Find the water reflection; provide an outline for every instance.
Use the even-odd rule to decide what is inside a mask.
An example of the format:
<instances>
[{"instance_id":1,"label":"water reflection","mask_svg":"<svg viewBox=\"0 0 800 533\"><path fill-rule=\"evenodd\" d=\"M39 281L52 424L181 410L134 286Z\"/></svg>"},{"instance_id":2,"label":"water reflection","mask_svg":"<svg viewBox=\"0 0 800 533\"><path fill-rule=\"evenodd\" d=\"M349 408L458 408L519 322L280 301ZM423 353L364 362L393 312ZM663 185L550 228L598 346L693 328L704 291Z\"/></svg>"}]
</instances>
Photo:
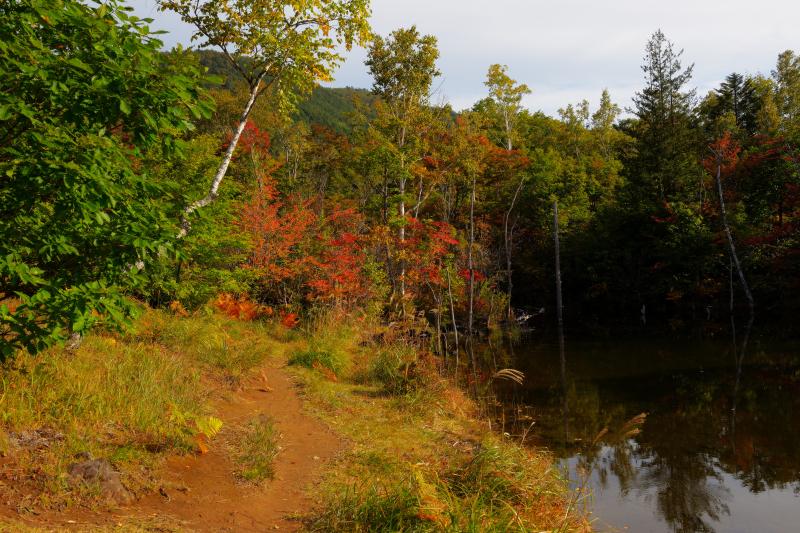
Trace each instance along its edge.
<instances>
[{"instance_id":1,"label":"water reflection","mask_svg":"<svg viewBox=\"0 0 800 533\"><path fill-rule=\"evenodd\" d=\"M526 372L525 387L499 383L498 389L508 432L521 434L535 422L527 441L547 446L565 463L575 488L591 487L591 507L598 520L598 529L644 531L707 532L800 531L800 390L800 354L795 346L774 346L752 335L747 353L724 343L706 342L693 343L634 341L606 343L570 341L564 354L557 344L530 337L518 343L512 365ZM635 432L631 430L630 419L639 413L649 413Z\"/></svg>"}]
</instances>

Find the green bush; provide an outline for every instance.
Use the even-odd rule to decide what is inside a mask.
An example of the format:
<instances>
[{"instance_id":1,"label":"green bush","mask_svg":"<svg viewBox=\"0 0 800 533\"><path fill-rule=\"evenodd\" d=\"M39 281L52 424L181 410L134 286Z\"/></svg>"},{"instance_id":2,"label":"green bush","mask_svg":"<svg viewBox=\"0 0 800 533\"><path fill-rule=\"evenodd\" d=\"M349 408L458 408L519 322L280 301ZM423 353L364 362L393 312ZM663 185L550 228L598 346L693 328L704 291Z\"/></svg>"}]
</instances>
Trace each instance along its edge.
<instances>
[{"instance_id":1,"label":"green bush","mask_svg":"<svg viewBox=\"0 0 800 533\"><path fill-rule=\"evenodd\" d=\"M0 126L4 139L0 148L0 236L3 248L0 259L0 357L12 355L19 348L36 351L63 340L72 333L82 333L96 323L125 324L137 309L125 300L122 292L142 275L136 264L146 264L168 253L175 236L178 214L184 202L180 191L146 173L138 163L144 151L152 147L165 160L178 156L179 138L192 129L190 120L210 113L211 103L203 94L200 71L195 65L161 52L162 43L150 35L145 23L133 16L116 0L111 0L92 6L77 0L23 0L0 3ZM4 300L12 296L18 299L13 310Z\"/></svg>"}]
</instances>

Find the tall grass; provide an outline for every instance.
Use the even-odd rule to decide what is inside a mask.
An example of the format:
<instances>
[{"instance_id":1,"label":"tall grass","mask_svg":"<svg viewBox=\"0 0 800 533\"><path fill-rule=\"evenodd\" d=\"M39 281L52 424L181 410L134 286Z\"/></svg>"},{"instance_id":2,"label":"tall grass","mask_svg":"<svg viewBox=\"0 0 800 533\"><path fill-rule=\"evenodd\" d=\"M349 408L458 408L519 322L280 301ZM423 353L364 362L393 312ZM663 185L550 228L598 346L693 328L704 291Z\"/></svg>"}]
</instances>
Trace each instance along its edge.
<instances>
[{"instance_id":1,"label":"tall grass","mask_svg":"<svg viewBox=\"0 0 800 533\"><path fill-rule=\"evenodd\" d=\"M317 314L312 317L303 331L306 343L291 354L288 361L290 365L297 365L319 370L326 374L338 377L347 374L352 368L352 356L356 348L359 336L351 324L344 320L342 316L335 312Z\"/></svg>"},{"instance_id":2,"label":"tall grass","mask_svg":"<svg viewBox=\"0 0 800 533\"><path fill-rule=\"evenodd\" d=\"M261 363L275 344L259 324L247 324L212 314L181 318L166 312L147 310L131 332L117 335L98 333L87 336L78 350L71 353L55 348L35 355L20 353L0 367L0 448L5 448L20 471L44 471L40 490L44 498L59 500L58 492L67 492L64 472L76 453L87 451L97 457L108 458L123 472L126 484L135 490L152 484L151 468L163 453L199 450L203 435L220 422L212 417L212 399L232 386L237 386L248 371ZM30 436L49 435L43 446L26 444Z\"/></svg>"},{"instance_id":3,"label":"tall grass","mask_svg":"<svg viewBox=\"0 0 800 533\"><path fill-rule=\"evenodd\" d=\"M199 385L199 372L179 356L157 345L142 343L126 344L109 337L89 337L73 356L50 351L35 356L21 354L3 367L0 409L0 421L9 431L45 427L56 428L89 445L96 436L112 436L151 445L187 447L184 429L172 421L176 412L188 416L200 416L205 413L205 393Z\"/></svg>"},{"instance_id":4,"label":"tall grass","mask_svg":"<svg viewBox=\"0 0 800 533\"><path fill-rule=\"evenodd\" d=\"M475 451L460 458L456 466L444 472L429 467L409 466L402 474L350 485L331 497L323 510L308 525L312 531L396 532L401 531L417 532L440 531L464 532L551 531L569 531L575 529L575 522L563 520L562 502L564 486L549 468L549 460L493 438L489 437Z\"/></svg>"}]
</instances>

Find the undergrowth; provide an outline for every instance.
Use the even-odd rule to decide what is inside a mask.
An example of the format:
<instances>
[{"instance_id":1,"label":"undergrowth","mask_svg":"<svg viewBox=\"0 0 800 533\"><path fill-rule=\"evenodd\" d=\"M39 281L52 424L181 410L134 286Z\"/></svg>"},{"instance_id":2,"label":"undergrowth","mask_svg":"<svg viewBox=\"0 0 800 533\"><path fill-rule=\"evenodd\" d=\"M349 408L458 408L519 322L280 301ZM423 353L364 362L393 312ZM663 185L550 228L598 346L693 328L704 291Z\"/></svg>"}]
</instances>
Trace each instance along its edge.
<instances>
[{"instance_id":1,"label":"undergrowth","mask_svg":"<svg viewBox=\"0 0 800 533\"><path fill-rule=\"evenodd\" d=\"M303 331L233 320L208 313L180 318L164 312L147 311L134 332L123 335L94 334L73 354L53 350L34 356L20 354L0 371L0 452L12 457L14 472L23 472L41 495L31 506L62 508L84 497L69 490L64 472L76 453L86 451L109 460L122 471L128 488L153 488L149 470L163 454L192 450L209 444L209 439L198 439L198 433L218 431L209 400L241 385L248 373L270 353L286 353L309 408L350 444L314 490L319 506L304 522L311 531L589 531L585 520L568 508L566 486L546 453L521 447L507 438L493 434L480 420L478 408L464 393L441 376L435 360L415 338L405 339L403 333L373 321L332 314L305 321ZM226 428L224 442L240 479L260 485L274 476L273 463L280 458L280 434L269 418L260 415L239 427ZM11 490L6 499L13 501L14 480L0 478ZM16 502L23 511L29 502Z\"/></svg>"}]
</instances>

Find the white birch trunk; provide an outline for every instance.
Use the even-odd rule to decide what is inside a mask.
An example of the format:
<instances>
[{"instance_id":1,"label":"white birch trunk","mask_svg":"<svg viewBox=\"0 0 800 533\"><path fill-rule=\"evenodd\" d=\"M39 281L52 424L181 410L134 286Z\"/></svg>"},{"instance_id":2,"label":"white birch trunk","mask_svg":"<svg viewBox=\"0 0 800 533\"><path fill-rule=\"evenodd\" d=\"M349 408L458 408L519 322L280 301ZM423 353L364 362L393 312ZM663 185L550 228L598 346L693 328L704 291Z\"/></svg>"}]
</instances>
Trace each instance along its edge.
<instances>
[{"instance_id":1,"label":"white birch trunk","mask_svg":"<svg viewBox=\"0 0 800 533\"><path fill-rule=\"evenodd\" d=\"M217 198L220 185L225 176L240 138L244 130L249 116L257 98L260 93L260 88L264 75L262 74L251 89L250 96L245 108L241 115L233 136L214 177L209 191L207 195L186 207L182 215L181 224L181 228L177 236L180 239L184 238L189 232L191 228L190 215L196 211L211 204Z\"/></svg>"}]
</instances>

